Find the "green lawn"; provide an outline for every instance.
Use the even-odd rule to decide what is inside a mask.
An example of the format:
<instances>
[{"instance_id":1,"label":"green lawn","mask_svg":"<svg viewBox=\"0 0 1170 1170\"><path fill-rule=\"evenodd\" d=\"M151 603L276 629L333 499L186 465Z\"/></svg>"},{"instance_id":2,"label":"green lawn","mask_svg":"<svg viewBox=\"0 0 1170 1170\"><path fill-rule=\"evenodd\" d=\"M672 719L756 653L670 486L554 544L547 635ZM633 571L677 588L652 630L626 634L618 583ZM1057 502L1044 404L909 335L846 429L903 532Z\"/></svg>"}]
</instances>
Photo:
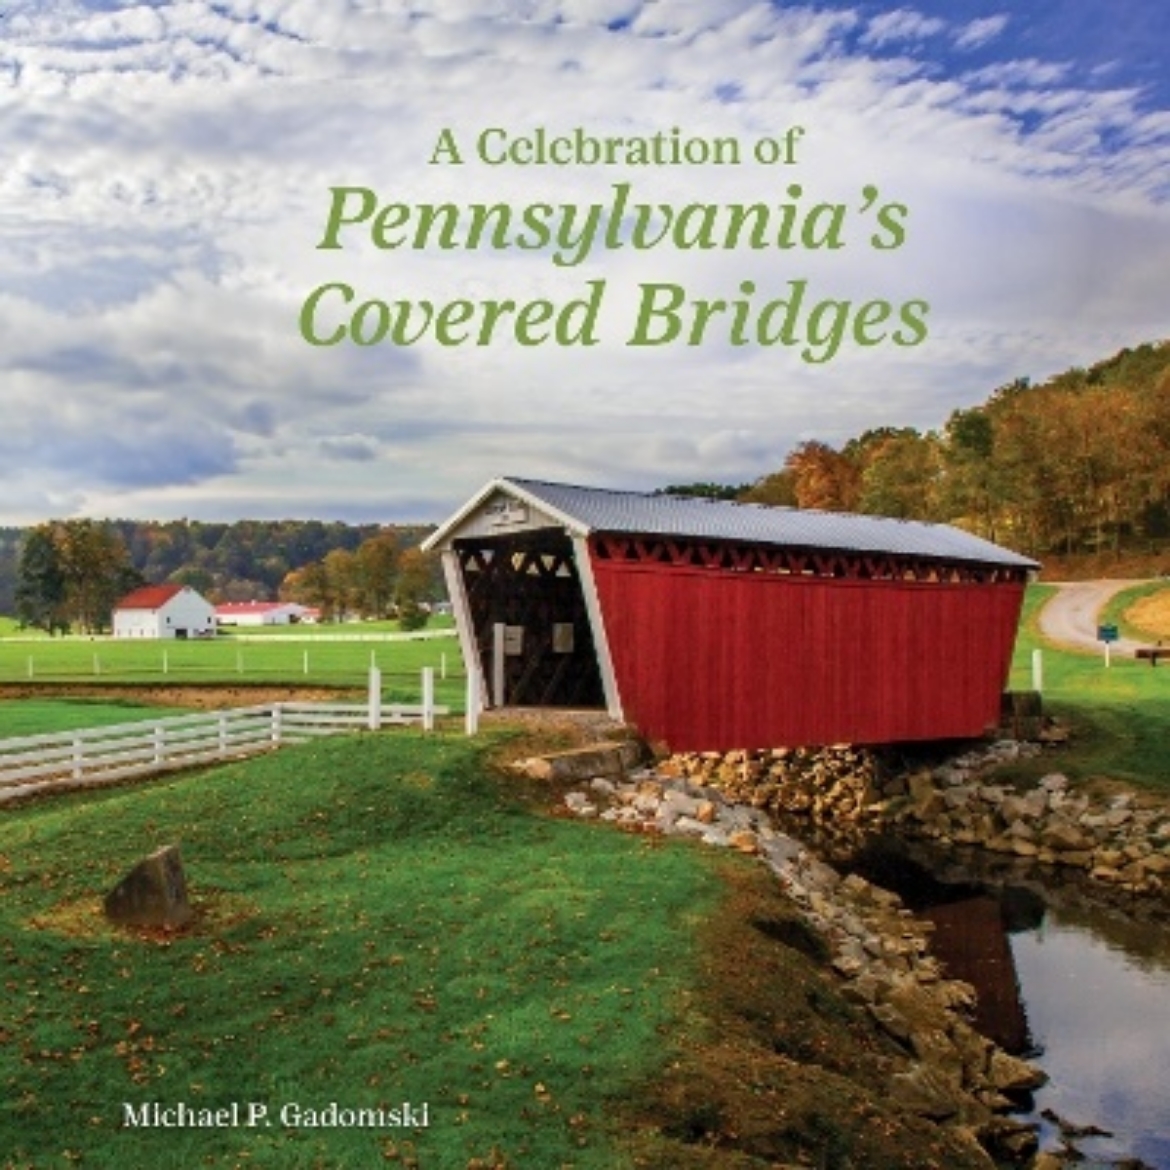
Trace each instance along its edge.
<instances>
[{"instance_id":1,"label":"green lawn","mask_svg":"<svg viewBox=\"0 0 1170 1170\"><path fill-rule=\"evenodd\" d=\"M109 726L138 720L172 716L182 713L174 707L152 706L126 701L106 700L25 698L0 701L0 738L39 735L68 730Z\"/></svg>"},{"instance_id":2,"label":"green lawn","mask_svg":"<svg viewBox=\"0 0 1170 1170\"><path fill-rule=\"evenodd\" d=\"M9 811L0 820L0 948L6 988L0 1007L0 1122L7 1166L186 1167L200 1165L277 1167L466 1166L613 1168L628 1164L616 1143L614 1104L665 1064L693 974L694 926L719 896L705 852L530 813L483 770L478 748L465 739L397 733L338 738L181 779ZM190 934L151 940L117 932L102 920L98 899L139 855L179 840L198 917ZM267 1104L276 1125L251 1128L150 1131L123 1127L123 1106L155 1101L213 1108L241 1101ZM284 1128L276 1114L282 1104L377 1109L405 1101L429 1106L429 1127L417 1131Z\"/></svg>"},{"instance_id":3,"label":"green lawn","mask_svg":"<svg viewBox=\"0 0 1170 1170\"><path fill-rule=\"evenodd\" d=\"M371 664L377 665L386 680L408 680L416 695L420 670L427 665L440 672L445 661L449 678L463 673L457 638L452 636L433 639L389 642L333 641L308 638L266 638L254 641L227 639L196 641L54 639L34 642L0 640L0 683L73 681L165 684L246 682L338 686L363 686Z\"/></svg>"},{"instance_id":4,"label":"green lawn","mask_svg":"<svg viewBox=\"0 0 1170 1170\"><path fill-rule=\"evenodd\" d=\"M1148 663L1113 655L1111 667L1105 668L1103 653L1078 653L1054 648L1041 640L1036 614L1054 587L1041 585L1029 588L1013 663L1012 687L1031 690L1031 657L1033 648L1042 647L1045 710L1067 722L1073 733L1072 744L1057 757L1050 755L1012 771L1027 775L1058 768L1077 780L1107 777L1170 793L1170 665L1164 664L1153 670Z\"/></svg>"}]
</instances>

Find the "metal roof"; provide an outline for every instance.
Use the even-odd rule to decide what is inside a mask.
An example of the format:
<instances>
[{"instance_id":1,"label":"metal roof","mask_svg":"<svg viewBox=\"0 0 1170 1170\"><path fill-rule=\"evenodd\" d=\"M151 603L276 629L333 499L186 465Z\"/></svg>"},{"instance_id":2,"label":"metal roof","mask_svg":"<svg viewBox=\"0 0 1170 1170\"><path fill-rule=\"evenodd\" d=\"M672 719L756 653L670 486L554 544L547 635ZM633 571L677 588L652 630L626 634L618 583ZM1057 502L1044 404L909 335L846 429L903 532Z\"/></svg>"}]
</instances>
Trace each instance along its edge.
<instances>
[{"instance_id":1,"label":"metal roof","mask_svg":"<svg viewBox=\"0 0 1170 1170\"><path fill-rule=\"evenodd\" d=\"M487 485L474 499L426 542L431 548L442 541L495 490L503 490L546 510L579 536L601 533L716 539L763 545L855 552L888 553L947 561L1038 568L1037 562L949 525L864 515L738 503L628 491L593 488L505 476Z\"/></svg>"},{"instance_id":2,"label":"metal roof","mask_svg":"<svg viewBox=\"0 0 1170 1170\"><path fill-rule=\"evenodd\" d=\"M176 584L163 584L142 586L123 597L114 608L118 610L141 610L154 611L160 609L187 587Z\"/></svg>"}]
</instances>

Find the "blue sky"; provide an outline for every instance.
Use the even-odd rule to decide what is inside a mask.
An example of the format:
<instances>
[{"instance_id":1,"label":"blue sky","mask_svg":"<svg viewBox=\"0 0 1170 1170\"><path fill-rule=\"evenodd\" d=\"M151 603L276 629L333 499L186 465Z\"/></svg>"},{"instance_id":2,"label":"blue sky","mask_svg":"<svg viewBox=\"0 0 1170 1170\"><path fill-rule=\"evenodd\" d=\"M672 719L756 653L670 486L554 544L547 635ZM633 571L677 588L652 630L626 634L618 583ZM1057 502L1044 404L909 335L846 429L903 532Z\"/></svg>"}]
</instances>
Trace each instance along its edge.
<instances>
[{"instance_id":1,"label":"blue sky","mask_svg":"<svg viewBox=\"0 0 1170 1170\"><path fill-rule=\"evenodd\" d=\"M1170 40L1162 0L775 4L757 0L381 0L196 0L148 4L8 0L0 26L0 221L6 261L0 268L0 524L70 515L164 517L322 516L354 520L441 519L492 474L515 474L636 488L695 478L743 482L775 469L795 442L814 437L838 443L872 425L935 427L1013 377L1039 378L1170 333ZM544 253L379 251L355 234L343 252L317 251L333 185L365 185L386 202L604 202L621 181L650 203L780 202L794 181L807 199L856 206L866 185L906 209L906 242L895 251L600 251L578 270L558 270ZM600 343L585 350L514 345L310 348L299 335L296 318L308 293L324 281L346 281L366 299L544 298L562 305L589 280L606 281ZM767 300L806 280L811 299L929 301L929 336L918 346L844 344L832 361L810 365L792 346L733 346L715 336L699 347L626 345L643 284L672 281L696 298L734 298L745 279ZM468 145L484 127L631 136L671 130L751 143L799 124L805 132L794 167L560 168L427 165L444 127Z\"/></svg>"}]
</instances>

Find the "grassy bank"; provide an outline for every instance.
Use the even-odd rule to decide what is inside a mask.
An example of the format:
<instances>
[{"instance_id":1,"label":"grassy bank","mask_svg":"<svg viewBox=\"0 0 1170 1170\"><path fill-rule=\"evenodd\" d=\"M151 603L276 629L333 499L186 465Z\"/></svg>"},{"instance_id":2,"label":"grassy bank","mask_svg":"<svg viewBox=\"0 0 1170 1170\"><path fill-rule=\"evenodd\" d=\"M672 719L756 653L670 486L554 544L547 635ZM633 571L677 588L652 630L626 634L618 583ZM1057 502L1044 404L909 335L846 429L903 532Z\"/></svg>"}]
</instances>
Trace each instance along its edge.
<instances>
[{"instance_id":1,"label":"grassy bank","mask_svg":"<svg viewBox=\"0 0 1170 1170\"><path fill-rule=\"evenodd\" d=\"M0 947L7 985L0 1009L0 1125L9 1167L358 1167L384 1164L440 1170L765 1168L779 1162L885 1170L960 1170L977 1164L945 1131L895 1110L885 1096L894 1044L842 995L814 936L801 926L769 873L755 862L695 845L557 818L484 766L480 748L463 739L395 733L341 738L174 780L12 810L0 817ZM169 840L181 842L197 917L190 930L173 936L119 933L104 922L98 901L135 858ZM155 1130L124 1126L125 1105L181 1102L200 1110L253 1102L269 1107L274 1126ZM280 1106L371 1108L428 1104L426 1129L310 1129L281 1124Z\"/></svg>"},{"instance_id":2,"label":"grassy bank","mask_svg":"<svg viewBox=\"0 0 1170 1170\"><path fill-rule=\"evenodd\" d=\"M690 928L712 902L714 890L695 854L654 848L645 840L527 815L486 777L467 743L397 735L339 739L173 782L17 811L0 821L6 995L0 1060L6 1152L17 1166L78 1159L95 1166L191 1166L209 1158L224 1165L371 1165L416 1148L421 1165L461 1166L496 1149L520 1166L612 1166L605 1102L646 1076L661 1058L661 1038L693 969ZM235 1101L359 1107L428 1102L431 1126L416 1133L287 1129L152 1131L122 1128L122 1102L179 1101L212 1109ZM172 938L130 937L105 926L97 901L137 856L180 839L199 918L191 933Z\"/></svg>"},{"instance_id":3,"label":"grassy bank","mask_svg":"<svg viewBox=\"0 0 1170 1170\"><path fill-rule=\"evenodd\" d=\"M1012 687L1030 690L1032 651L1042 648L1044 709L1064 721L1072 732L1071 742L1055 757L1050 754L1028 764L1013 766L1012 774L1031 779L1057 767L1075 780L1118 780L1170 794L1170 758L1165 747L1170 741L1170 668L1165 663L1153 670L1148 663L1115 656L1107 669L1101 653L1079 653L1053 648L1040 637L1038 611L1054 590L1051 586L1035 586L1028 590L1013 662ZM1125 596L1117 600L1110 614L1125 608L1128 603Z\"/></svg>"}]
</instances>

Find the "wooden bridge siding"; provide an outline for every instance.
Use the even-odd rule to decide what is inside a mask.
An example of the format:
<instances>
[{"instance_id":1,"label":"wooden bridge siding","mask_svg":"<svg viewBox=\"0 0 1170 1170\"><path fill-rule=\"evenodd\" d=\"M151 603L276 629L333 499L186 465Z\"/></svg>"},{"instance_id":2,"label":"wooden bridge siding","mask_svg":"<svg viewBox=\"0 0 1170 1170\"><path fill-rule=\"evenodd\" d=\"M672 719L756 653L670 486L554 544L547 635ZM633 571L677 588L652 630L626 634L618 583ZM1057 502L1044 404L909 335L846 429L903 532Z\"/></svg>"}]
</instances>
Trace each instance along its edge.
<instances>
[{"instance_id":1,"label":"wooden bridge siding","mask_svg":"<svg viewBox=\"0 0 1170 1170\"><path fill-rule=\"evenodd\" d=\"M679 750L852 742L869 744L978 735L997 720L1023 595L1023 584L844 580L649 564L593 557L593 568L625 714L647 734Z\"/></svg>"}]
</instances>

